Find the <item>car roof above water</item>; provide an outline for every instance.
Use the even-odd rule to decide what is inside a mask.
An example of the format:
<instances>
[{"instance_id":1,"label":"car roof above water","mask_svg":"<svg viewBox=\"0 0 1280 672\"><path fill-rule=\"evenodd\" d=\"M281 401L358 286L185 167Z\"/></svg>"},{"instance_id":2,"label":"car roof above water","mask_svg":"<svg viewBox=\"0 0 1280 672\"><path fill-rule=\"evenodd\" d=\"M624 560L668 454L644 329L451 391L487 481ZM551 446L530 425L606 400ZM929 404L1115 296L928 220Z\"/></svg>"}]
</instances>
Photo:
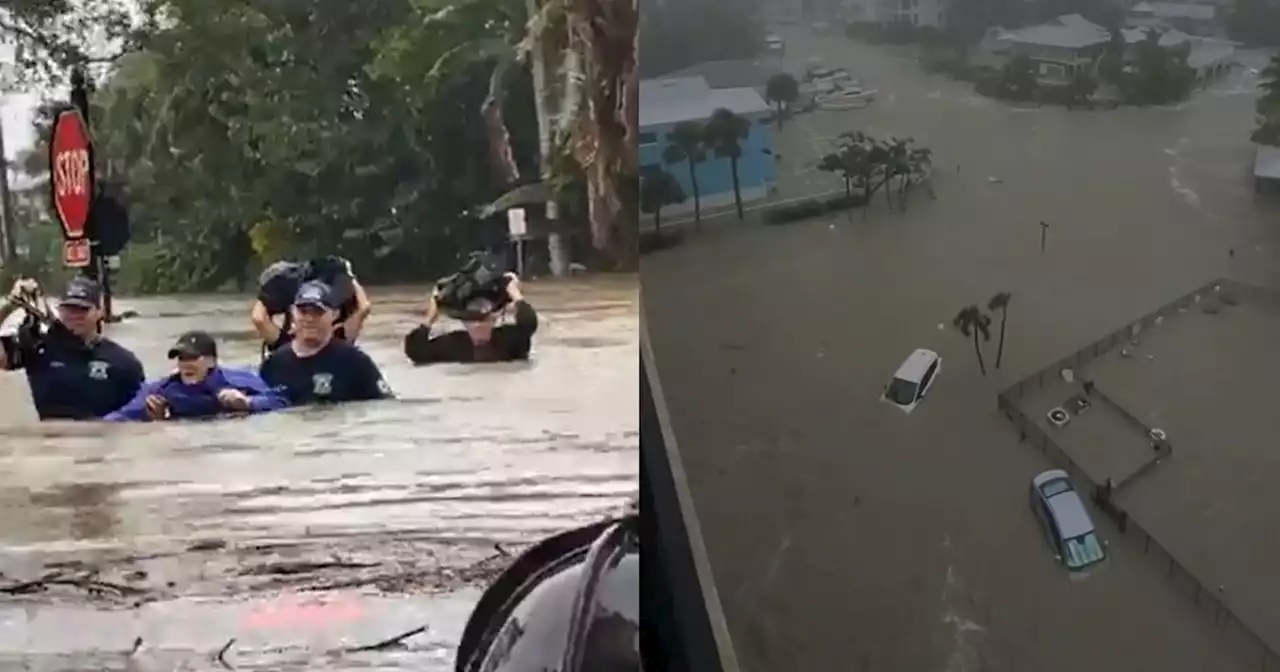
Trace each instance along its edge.
<instances>
[{"instance_id":1,"label":"car roof above water","mask_svg":"<svg viewBox=\"0 0 1280 672\"><path fill-rule=\"evenodd\" d=\"M927 349L916 349L907 358L895 373L895 378L916 382L920 381L929 365L940 357L934 352Z\"/></svg>"},{"instance_id":2,"label":"car roof above water","mask_svg":"<svg viewBox=\"0 0 1280 672\"><path fill-rule=\"evenodd\" d=\"M1094 531L1095 527L1083 503L1073 485L1072 489L1053 496L1047 500L1051 514L1054 516L1059 532L1063 539L1071 539ZM1040 474L1032 480L1038 491L1043 485L1056 480L1064 479L1071 483L1067 473L1061 470L1050 470Z\"/></svg>"}]
</instances>

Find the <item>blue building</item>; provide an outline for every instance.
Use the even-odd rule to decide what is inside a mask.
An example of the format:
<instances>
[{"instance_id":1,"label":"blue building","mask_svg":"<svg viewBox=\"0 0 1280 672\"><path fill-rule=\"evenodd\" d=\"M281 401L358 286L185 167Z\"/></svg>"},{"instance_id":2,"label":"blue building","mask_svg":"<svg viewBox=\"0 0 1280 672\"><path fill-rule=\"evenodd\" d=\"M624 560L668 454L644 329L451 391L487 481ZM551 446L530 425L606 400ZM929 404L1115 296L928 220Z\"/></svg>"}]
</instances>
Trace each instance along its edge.
<instances>
[{"instance_id":1,"label":"blue building","mask_svg":"<svg viewBox=\"0 0 1280 672\"><path fill-rule=\"evenodd\" d=\"M686 121L707 122L716 109L727 109L751 122L749 135L742 145L742 155L738 161L740 192L744 202L767 197L776 184L776 164L774 154L774 126L767 120L771 110L758 91L752 87L711 88L704 77L680 77L642 81L640 85L640 162L642 167L661 167L676 178L689 198L684 204L673 206L664 211L673 214L692 211L694 205L687 162L664 165L663 155L668 145L667 136L678 123ZM708 151L707 161L697 164L696 171L703 210L731 205L734 198L730 160L716 157Z\"/></svg>"}]
</instances>

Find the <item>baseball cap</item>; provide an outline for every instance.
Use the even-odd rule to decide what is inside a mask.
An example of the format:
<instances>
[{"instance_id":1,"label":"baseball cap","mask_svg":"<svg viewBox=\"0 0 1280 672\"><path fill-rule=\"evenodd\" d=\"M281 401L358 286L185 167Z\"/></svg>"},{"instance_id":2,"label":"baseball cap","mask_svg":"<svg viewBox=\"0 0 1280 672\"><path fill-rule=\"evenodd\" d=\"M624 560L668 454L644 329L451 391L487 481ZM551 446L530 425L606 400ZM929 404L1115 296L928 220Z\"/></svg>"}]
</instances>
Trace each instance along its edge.
<instances>
[{"instance_id":1,"label":"baseball cap","mask_svg":"<svg viewBox=\"0 0 1280 672\"><path fill-rule=\"evenodd\" d=\"M78 277L70 280L60 300L60 304L76 306L87 308L96 308L101 305L102 293L102 288L96 281L83 277Z\"/></svg>"},{"instance_id":2,"label":"baseball cap","mask_svg":"<svg viewBox=\"0 0 1280 672\"><path fill-rule=\"evenodd\" d=\"M204 356L211 357L217 357L217 348L216 341L208 332L197 330L186 332L179 336L175 343L169 350L167 355L170 360L183 356L196 357Z\"/></svg>"},{"instance_id":3,"label":"baseball cap","mask_svg":"<svg viewBox=\"0 0 1280 672\"><path fill-rule=\"evenodd\" d=\"M301 285L294 299L294 305L298 307L319 307L329 310L337 310L331 286L319 281L308 281Z\"/></svg>"}]
</instances>

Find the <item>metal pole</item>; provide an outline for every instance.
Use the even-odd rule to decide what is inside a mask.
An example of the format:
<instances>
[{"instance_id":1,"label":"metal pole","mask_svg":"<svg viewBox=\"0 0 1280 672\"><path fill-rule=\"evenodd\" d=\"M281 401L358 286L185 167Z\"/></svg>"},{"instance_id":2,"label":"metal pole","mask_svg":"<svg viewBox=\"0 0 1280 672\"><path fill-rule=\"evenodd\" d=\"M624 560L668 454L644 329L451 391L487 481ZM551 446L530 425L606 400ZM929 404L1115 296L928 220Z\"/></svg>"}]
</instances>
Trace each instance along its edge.
<instances>
[{"instance_id":1,"label":"metal pole","mask_svg":"<svg viewBox=\"0 0 1280 672\"><path fill-rule=\"evenodd\" d=\"M101 283L103 291L103 300L104 318L107 323L115 322L110 279L111 270L104 256L99 253L99 240L90 240L92 261L86 271L89 276ZM71 72L71 82L70 101L80 112L88 130L92 130L91 108L89 103L87 81L84 70L77 66ZM100 185L94 184L95 199L100 195ZM96 203L90 203L90 222L92 219Z\"/></svg>"},{"instance_id":2,"label":"metal pole","mask_svg":"<svg viewBox=\"0 0 1280 672\"><path fill-rule=\"evenodd\" d=\"M9 164L6 147L4 141L3 115L0 115L0 209L3 220L0 224L0 237L2 241L3 247L0 251L0 262L11 265L16 259L16 247L14 213L14 207L9 180Z\"/></svg>"}]
</instances>

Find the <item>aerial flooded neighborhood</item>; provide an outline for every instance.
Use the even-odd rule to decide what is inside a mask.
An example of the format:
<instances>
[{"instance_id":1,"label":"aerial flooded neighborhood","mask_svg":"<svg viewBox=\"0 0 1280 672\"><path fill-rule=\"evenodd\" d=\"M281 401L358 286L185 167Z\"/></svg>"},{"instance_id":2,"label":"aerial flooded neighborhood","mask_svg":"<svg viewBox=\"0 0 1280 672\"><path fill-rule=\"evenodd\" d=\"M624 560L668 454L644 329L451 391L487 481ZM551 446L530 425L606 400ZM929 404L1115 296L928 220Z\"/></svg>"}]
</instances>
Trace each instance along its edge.
<instances>
[{"instance_id":1,"label":"aerial flooded neighborhood","mask_svg":"<svg viewBox=\"0 0 1280 672\"><path fill-rule=\"evenodd\" d=\"M1268 530L1280 468L1268 444L1280 427L1264 406L1280 396L1271 344L1280 336L1280 156L1279 11L1258 2L872 0L843 2L762 0L718 15L713 2L661 3L646 9L641 39L662 57L641 62L642 278L649 334L734 648L748 669L968 670L1262 670L1280 667L1280 619L1274 610L1280 549ZM686 25L719 26L705 35Z\"/></svg>"}]
</instances>

